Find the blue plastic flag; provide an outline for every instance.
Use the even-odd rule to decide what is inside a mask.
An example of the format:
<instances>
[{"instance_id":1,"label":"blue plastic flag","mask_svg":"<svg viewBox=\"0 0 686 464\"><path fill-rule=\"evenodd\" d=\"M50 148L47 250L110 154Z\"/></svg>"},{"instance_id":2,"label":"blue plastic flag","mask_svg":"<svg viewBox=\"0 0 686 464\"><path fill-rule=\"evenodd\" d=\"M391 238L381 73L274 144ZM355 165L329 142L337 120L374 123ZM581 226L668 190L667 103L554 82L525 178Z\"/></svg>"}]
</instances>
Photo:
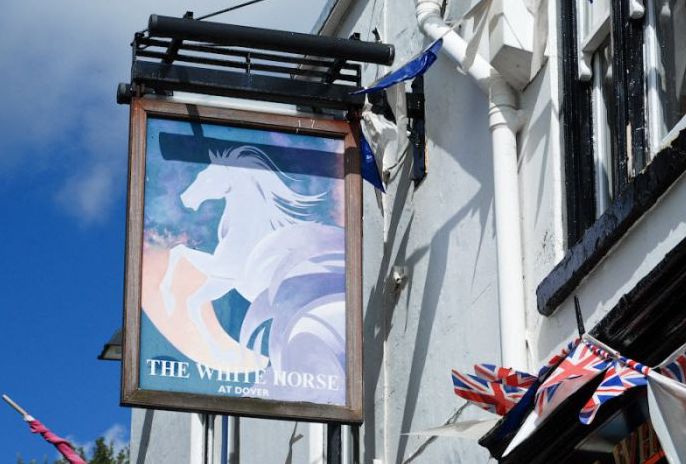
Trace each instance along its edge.
<instances>
[{"instance_id":1,"label":"blue plastic flag","mask_svg":"<svg viewBox=\"0 0 686 464\"><path fill-rule=\"evenodd\" d=\"M379 173L374 154L368 142L361 132L360 137L361 172L362 178L367 181L382 192L386 193Z\"/></svg>"},{"instance_id":2,"label":"blue plastic flag","mask_svg":"<svg viewBox=\"0 0 686 464\"><path fill-rule=\"evenodd\" d=\"M418 76L423 75L436 60L443 41L442 39L438 39L433 43L423 52L396 70L383 77L371 86L351 93L354 95L373 93L387 88L400 82L412 79Z\"/></svg>"}]
</instances>

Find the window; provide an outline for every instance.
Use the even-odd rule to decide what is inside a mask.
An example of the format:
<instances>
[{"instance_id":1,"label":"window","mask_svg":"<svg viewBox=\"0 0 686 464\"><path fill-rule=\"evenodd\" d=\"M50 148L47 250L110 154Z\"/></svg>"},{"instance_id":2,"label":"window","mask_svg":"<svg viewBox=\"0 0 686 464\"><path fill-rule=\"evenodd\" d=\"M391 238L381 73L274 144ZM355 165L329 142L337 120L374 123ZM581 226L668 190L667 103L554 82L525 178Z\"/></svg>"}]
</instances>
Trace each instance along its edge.
<instances>
[{"instance_id":1,"label":"window","mask_svg":"<svg viewBox=\"0 0 686 464\"><path fill-rule=\"evenodd\" d=\"M566 156L565 167L566 173L568 246L573 246L583 235L584 231L600 217L637 174L641 172L660 150L665 137L686 112L686 0L576 0L572 2L561 2L562 16L560 26L562 31L564 90L562 113Z\"/></svg>"},{"instance_id":2,"label":"window","mask_svg":"<svg viewBox=\"0 0 686 464\"><path fill-rule=\"evenodd\" d=\"M686 75L686 0L576 0L559 2L563 89L561 109L561 126L563 130L567 233L567 251L564 257L540 283L536 289L538 311L545 315L551 315L628 230L686 170Z\"/></svg>"},{"instance_id":3,"label":"window","mask_svg":"<svg viewBox=\"0 0 686 464\"><path fill-rule=\"evenodd\" d=\"M616 102L613 94L612 67L613 55L610 24L611 16L610 0L597 0L592 3L587 0L576 0L578 15L577 33L578 61L578 80L591 82L591 98L592 144L594 179L594 204L595 214L589 214L589 220L598 218L607 208L614 195L614 188L612 171L616 157L613 153L611 130Z\"/></svg>"},{"instance_id":4,"label":"window","mask_svg":"<svg viewBox=\"0 0 686 464\"><path fill-rule=\"evenodd\" d=\"M648 113L648 128L650 155L654 157L660 149L662 141L667 134L686 114L686 0L646 0L647 14L645 20L646 89Z\"/></svg>"}]
</instances>

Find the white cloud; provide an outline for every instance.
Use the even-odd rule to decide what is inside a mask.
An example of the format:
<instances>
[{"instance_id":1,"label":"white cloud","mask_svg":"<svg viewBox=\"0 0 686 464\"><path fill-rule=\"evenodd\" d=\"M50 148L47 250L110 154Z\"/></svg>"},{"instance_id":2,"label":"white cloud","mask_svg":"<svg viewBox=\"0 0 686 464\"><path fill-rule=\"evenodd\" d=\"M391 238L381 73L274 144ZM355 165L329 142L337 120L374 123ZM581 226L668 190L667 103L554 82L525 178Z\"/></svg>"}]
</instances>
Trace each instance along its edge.
<instances>
[{"instance_id":1,"label":"white cloud","mask_svg":"<svg viewBox=\"0 0 686 464\"><path fill-rule=\"evenodd\" d=\"M108 446L112 444L115 455L121 450L129 445L129 430L124 426L120 424L114 424L101 434L100 436L105 439L105 444ZM83 442L68 435L67 439L76 449L81 448L83 449L87 457L91 456L95 448L95 439L85 442Z\"/></svg>"},{"instance_id":2,"label":"white cloud","mask_svg":"<svg viewBox=\"0 0 686 464\"><path fill-rule=\"evenodd\" d=\"M79 174L66 179L56 195L56 201L71 215L78 218L86 224L102 221L114 202L117 189L114 188L115 184L111 169L104 163L93 166L87 170L82 170Z\"/></svg>"},{"instance_id":3,"label":"white cloud","mask_svg":"<svg viewBox=\"0 0 686 464\"><path fill-rule=\"evenodd\" d=\"M197 11L195 16L227 7L227 0L208 0L201 3L176 0L101 1L85 0L64 0L57 2L38 0L5 0L0 18L0 69L4 70L0 93L3 109L0 113L0 181L5 184L19 178L25 184L32 176L42 175L55 180L50 184L57 205L87 224L96 223L106 218L117 198L122 198L125 186L127 150L128 108L115 105L116 83L129 79L130 59L130 42L135 31L145 28L150 13L180 16L189 8ZM317 17L326 0L299 0L295 9L292 1L268 0L217 19L242 24L306 31Z\"/></svg>"},{"instance_id":4,"label":"white cloud","mask_svg":"<svg viewBox=\"0 0 686 464\"><path fill-rule=\"evenodd\" d=\"M119 424L115 424L106 431L103 435L105 439L105 442L109 444L112 443L115 453L115 454L129 445L129 433L127 428Z\"/></svg>"}]
</instances>

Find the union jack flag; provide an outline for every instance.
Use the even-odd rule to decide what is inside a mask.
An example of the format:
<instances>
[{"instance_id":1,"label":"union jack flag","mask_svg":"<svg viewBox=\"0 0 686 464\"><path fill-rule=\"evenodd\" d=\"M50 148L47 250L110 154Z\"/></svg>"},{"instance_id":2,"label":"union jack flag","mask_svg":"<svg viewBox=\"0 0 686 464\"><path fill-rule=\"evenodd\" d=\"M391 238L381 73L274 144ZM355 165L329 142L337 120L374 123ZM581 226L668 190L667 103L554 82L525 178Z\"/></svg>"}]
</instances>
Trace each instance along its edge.
<instances>
[{"instance_id":1,"label":"union jack flag","mask_svg":"<svg viewBox=\"0 0 686 464\"><path fill-rule=\"evenodd\" d=\"M536 381L537 377L524 372L517 371L511 368L505 368L489 364L476 364L474 367L475 374L479 377L490 382L498 382L510 386L528 388Z\"/></svg>"},{"instance_id":2,"label":"union jack flag","mask_svg":"<svg viewBox=\"0 0 686 464\"><path fill-rule=\"evenodd\" d=\"M647 385L647 380L646 375L634 366L629 366L618 360L613 363L606 372L602 381L592 396L584 406L580 412L579 417L581 422L585 424L590 424L593 420L598 410L605 402L622 394L629 389L634 387Z\"/></svg>"},{"instance_id":3,"label":"union jack flag","mask_svg":"<svg viewBox=\"0 0 686 464\"><path fill-rule=\"evenodd\" d=\"M536 394L535 403L536 413L542 418L544 411L551 411L578 388L606 370L612 363L596 353L585 343L577 343L567 356L541 385Z\"/></svg>"},{"instance_id":4,"label":"union jack flag","mask_svg":"<svg viewBox=\"0 0 686 464\"><path fill-rule=\"evenodd\" d=\"M581 339L577 337L566 346L562 349L560 353L551 357L543 367L539 370L538 375L538 379L541 379L560 364L579 343Z\"/></svg>"},{"instance_id":5,"label":"union jack flag","mask_svg":"<svg viewBox=\"0 0 686 464\"><path fill-rule=\"evenodd\" d=\"M506 414L515 406L527 390L526 388L508 385L499 380L495 381L490 381L475 375L461 373L452 369L452 378L454 386L454 392L459 396L488 411L502 416Z\"/></svg>"},{"instance_id":6,"label":"union jack flag","mask_svg":"<svg viewBox=\"0 0 686 464\"><path fill-rule=\"evenodd\" d=\"M675 358L670 362L658 368L659 373L665 376L677 381L681 383L686 383L686 353L680 355Z\"/></svg>"},{"instance_id":7,"label":"union jack flag","mask_svg":"<svg viewBox=\"0 0 686 464\"><path fill-rule=\"evenodd\" d=\"M623 356L617 352L610 352L599 346L600 342L589 336L584 342L594 353L608 360L615 359L619 361L624 366L626 366L646 376L649 374L651 368L624 356Z\"/></svg>"}]
</instances>

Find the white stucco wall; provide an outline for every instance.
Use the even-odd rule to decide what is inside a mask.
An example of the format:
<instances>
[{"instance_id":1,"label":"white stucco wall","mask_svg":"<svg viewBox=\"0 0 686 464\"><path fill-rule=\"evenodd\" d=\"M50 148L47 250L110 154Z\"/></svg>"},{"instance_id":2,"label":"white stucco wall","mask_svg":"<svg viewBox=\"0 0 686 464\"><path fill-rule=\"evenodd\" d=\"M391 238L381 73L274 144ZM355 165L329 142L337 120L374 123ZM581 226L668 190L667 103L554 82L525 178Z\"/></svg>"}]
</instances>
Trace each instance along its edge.
<instances>
[{"instance_id":1,"label":"white stucco wall","mask_svg":"<svg viewBox=\"0 0 686 464\"><path fill-rule=\"evenodd\" d=\"M458 439L440 438L415 455L426 439L404 434L441 425L464 403L451 391L450 368L468 371L477 360L499 362L500 355L493 211L492 160L487 119L487 100L474 83L456 70L454 63L442 55L425 77L427 149L427 177L416 190L410 180L410 163L406 162L389 186L386 198L387 210L382 210L380 198L368 184L364 188L365 395L365 423L362 429L362 462L401 463L416 455L414 462L486 462L489 454L474 442ZM413 0L355 2L335 34L344 37L355 31L360 32L363 40L373 40L372 30L377 27L384 41L396 46L395 66L402 64L428 44L417 27ZM407 268L407 286L398 293L390 277L395 266ZM375 65L364 67L364 82L369 83L387 71ZM389 217L390 227L387 244L383 242L384 213ZM467 410L461 419L483 416L476 410Z\"/></svg>"},{"instance_id":2,"label":"white stucco wall","mask_svg":"<svg viewBox=\"0 0 686 464\"><path fill-rule=\"evenodd\" d=\"M132 409L130 452L130 463L135 464L152 464L156 463L183 464L190 464L194 462L191 457L192 423L194 419L192 414L153 410Z\"/></svg>"}]
</instances>

